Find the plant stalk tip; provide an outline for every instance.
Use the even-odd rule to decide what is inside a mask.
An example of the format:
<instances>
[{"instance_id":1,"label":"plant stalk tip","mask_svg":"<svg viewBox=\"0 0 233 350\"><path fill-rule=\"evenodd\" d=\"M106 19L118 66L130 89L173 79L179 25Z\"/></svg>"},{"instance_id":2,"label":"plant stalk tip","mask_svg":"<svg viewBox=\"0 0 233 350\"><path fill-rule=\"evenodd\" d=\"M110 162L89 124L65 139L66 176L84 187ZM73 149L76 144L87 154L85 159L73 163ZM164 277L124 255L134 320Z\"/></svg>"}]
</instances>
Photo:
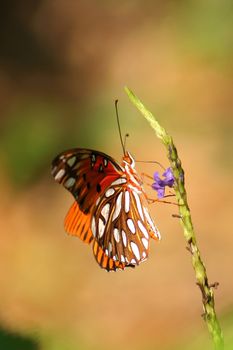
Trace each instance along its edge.
<instances>
[{"instance_id":1,"label":"plant stalk tip","mask_svg":"<svg viewBox=\"0 0 233 350\"><path fill-rule=\"evenodd\" d=\"M175 184L174 188L179 208L179 214L181 224L183 228L184 236L186 243L186 248L191 252L191 259L196 279L196 283L200 288L202 296L202 304L204 311L203 317L207 325L208 330L212 338L216 350L223 350L224 346L223 334L219 323L215 309L214 292L213 288L217 288L217 283L211 285L208 282L207 272L199 249L197 243L196 237L192 221L191 214L188 204L186 188L185 187L185 174L180 161L177 150L172 138L160 124L150 111L146 108L136 95L125 85L125 90L128 96L131 101L141 113L149 123L155 132L156 136L160 139L165 146L167 151L167 154L175 180Z\"/></svg>"}]
</instances>

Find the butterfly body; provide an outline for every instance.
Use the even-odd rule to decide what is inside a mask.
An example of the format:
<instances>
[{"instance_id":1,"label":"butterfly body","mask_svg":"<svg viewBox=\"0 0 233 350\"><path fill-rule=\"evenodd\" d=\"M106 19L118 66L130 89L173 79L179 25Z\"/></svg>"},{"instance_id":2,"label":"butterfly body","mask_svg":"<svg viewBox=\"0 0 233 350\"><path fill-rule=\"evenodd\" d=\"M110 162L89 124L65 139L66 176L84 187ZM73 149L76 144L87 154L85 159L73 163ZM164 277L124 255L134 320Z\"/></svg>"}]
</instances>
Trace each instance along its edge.
<instances>
[{"instance_id":1,"label":"butterfly body","mask_svg":"<svg viewBox=\"0 0 233 350\"><path fill-rule=\"evenodd\" d=\"M57 182L61 183L65 188L71 192L75 199L75 201L67 215L65 221L65 229L69 234L79 236L84 242L93 244L93 253L99 265L106 270L124 269L126 267L133 267L148 258L149 238L159 239L160 235L151 218L148 211L146 196L142 186L142 182L135 169L135 163L133 158L127 151L122 160L122 165L118 164L113 158L101 152L85 149L72 149L62 153L55 158L52 164L52 174Z\"/></svg>"}]
</instances>

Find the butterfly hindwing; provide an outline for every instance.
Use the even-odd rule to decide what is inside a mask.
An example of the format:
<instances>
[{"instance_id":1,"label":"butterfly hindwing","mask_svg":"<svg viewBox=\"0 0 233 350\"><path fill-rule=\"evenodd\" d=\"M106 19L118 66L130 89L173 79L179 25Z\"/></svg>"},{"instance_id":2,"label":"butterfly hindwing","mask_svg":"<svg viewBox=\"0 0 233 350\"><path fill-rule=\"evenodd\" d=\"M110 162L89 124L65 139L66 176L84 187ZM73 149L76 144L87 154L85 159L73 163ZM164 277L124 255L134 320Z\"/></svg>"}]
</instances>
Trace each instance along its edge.
<instances>
[{"instance_id":1,"label":"butterfly hindwing","mask_svg":"<svg viewBox=\"0 0 233 350\"><path fill-rule=\"evenodd\" d=\"M85 214L81 211L77 202L74 202L67 214L65 219L64 226L67 233L71 235L77 236L86 243L90 244L93 240L93 237L92 232L90 228L90 221L91 219L90 214Z\"/></svg>"},{"instance_id":2,"label":"butterfly hindwing","mask_svg":"<svg viewBox=\"0 0 233 350\"><path fill-rule=\"evenodd\" d=\"M108 271L115 271L118 269L124 269L126 266L127 265L119 261L115 261L104 253L103 249L100 245L97 240L94 240L93 249L93 253L95 257L97 262L100 266Z\"/></svg>"},{"instance_id":3,"label":"butterfly hindwing","mask_svg":"<svg viewBox=\"0 0 233 350\"><path fill-rule=\"evenodd\" d=\"M116 180L105 192L101 197L94 209L91 226L93 235L105 254L114 261L122 263L124 267L130 265L137 265L141 262L147 259L149 247L149 238L153 233L153 238L158 239L159 234L146 208L146 203L143 203L143 194L138 194L136 190L129 187L124 182L124 178L122 178L123 183L119 183L120 179ZM96 256L98 262L101 266L101 261Z\"/></svg>"}]
</instances>

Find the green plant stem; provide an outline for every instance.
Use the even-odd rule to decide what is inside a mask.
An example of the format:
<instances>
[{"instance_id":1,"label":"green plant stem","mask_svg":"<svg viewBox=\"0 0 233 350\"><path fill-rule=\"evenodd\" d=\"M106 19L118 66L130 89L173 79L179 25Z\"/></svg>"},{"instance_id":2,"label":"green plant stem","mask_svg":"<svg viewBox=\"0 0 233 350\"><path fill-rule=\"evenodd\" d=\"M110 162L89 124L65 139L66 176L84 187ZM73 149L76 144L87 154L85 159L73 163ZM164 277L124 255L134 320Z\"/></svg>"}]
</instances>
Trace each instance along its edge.
<instances>
[{"instance_id":1,"label":"green plant stem","mask_svg":"<svg viewBox=\"0 0 233 350\"><path fill-rule=\"evenodd\" d=\"M185 183L184 174L178 154L172 138L158 122L149 110L147 110L140 100L125 86L125 90L129 98L151 125L159 139L161 139L167 150L169 159L175 180L175 184L174 188L177 200L179 205L180 221L184 231L184 237L187 243L187 249L191 254L193 267L195 272L196 280L202 294L202 301L204 312L203 317L206 323L214 344L216 350L222 350L224 347L223 335L216 315L214 299L214 287L217 288L217 283L210 285L208 281L206 269L202 260L199 248L198 247L192 222L190 211L187 200L187 195L185 187Z\"/></svg>"}]
</instances>

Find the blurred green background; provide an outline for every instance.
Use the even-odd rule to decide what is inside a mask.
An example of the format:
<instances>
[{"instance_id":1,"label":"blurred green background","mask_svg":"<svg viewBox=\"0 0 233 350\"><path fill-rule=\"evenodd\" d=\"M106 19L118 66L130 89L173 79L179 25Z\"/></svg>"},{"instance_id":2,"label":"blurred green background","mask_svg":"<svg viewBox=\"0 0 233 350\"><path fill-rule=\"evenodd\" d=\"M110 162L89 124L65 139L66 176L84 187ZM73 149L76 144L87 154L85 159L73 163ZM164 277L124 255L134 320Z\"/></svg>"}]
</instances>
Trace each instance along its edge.
<instances>
[{"instance_id":1,"label":"blurred green background","mask_svg":"<svg viewBox=\"0 0 233 350\"><path fill-rule=\"evenodd\" d=\"M1 3L0 20L0 159L1 163L0 238L0 350L43 350L134 349L191 350L213 348L202 317L200 292L195 284L194 274L178 220L171 217L178 210L173 206L158 204L151 206L151 212L162 234L162 242L151 244L150 259L133 271L107 273L98 267L89 248L77 239L69 237L64 233L63 219L72 201L71 196L50 177L50 161L61 151L71 147L87 147L103 151L120 160L122 156L114 109L114 100L118 97L122 131L130 134L127 146L136 159L156 160L167 166L166 153L147 123L130 103L123 90L124 85L128 85L157 116L164 127L173 135L184 166L189 200L199 244L211 283L217 281L221 284L216 292L216 307L225 336L226 348L233 349L233 307L232 250L233 246L232 203L233 58L233 0L144 1L140 0L113 1L36 0L10 1ZM138 163L138 171L152 174L157 169L147 164Z\"/></svg>"}]
</instances>

